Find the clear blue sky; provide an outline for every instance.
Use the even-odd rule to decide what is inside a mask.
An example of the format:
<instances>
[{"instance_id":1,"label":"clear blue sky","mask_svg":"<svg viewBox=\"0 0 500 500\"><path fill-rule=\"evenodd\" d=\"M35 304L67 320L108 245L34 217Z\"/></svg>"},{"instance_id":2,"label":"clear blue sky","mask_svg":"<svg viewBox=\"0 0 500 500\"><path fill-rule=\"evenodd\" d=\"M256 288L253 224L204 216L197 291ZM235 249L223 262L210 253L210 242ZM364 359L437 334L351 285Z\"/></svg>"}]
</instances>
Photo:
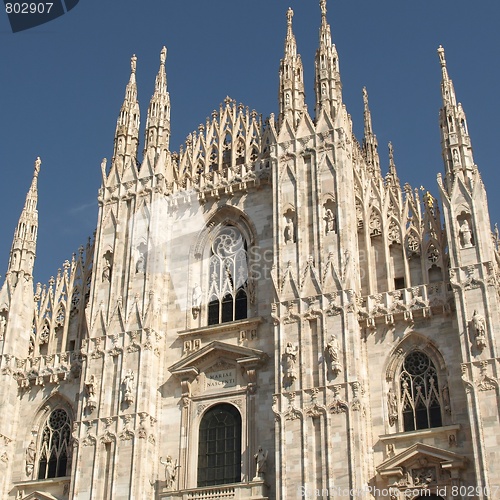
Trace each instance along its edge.
<instances>
[{"instance_id":1,"label":"clear blue sky","mask_svg":"<svg viewBox=\"0 0 500 500\"><path fill-rule=\"evenodd\" d=\"M39 235L34 281L46 282L93 232L97 219L96 195L100 184L100 160L111 157L116 120L129 76L131 54L138 55L137 74L143 130L162 45L167 45L167 77L171 100L172 152L228 95L266 116L277 111L278 70L286 29L286 10L290 6L295 10L294 30L304 65L307 103L311 112L314 108L314 56L318 43L320 12L317 0L211 0L125 0L115 1L81 0L71 12L54 21L28 31L12 34L5 13L0 11L0 164L2 173L0 187L0 275L5 275L13 233L30 183L36 155L43 159L39 183ZM400 179L417 187L423 185L437 196L436 174L442 170L438 117L440 105L440 70L436 49L440 43L445 47L449 71L466 112L476 160L488 190L492 223L500 219L497 122L500 115L500 102L498 98L500 33L500 2L493 0L447 0L410 2L406 0L328 0L328 18L339 54L345 102L352 116L357 137L362 139L362 87L366 85L383 164L387 165L386 143L392 140Z\"/></svg>"}]
</instances>

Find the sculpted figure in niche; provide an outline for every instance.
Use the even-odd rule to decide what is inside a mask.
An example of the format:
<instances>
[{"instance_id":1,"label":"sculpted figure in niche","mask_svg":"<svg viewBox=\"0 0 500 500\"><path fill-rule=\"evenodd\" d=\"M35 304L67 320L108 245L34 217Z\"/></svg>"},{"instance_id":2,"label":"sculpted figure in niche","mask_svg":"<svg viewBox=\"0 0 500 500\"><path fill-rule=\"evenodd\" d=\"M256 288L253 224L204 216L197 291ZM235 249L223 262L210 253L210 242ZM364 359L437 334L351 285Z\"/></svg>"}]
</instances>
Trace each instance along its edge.
<instances>
[{"instance_id":1,"label":"sculpted figure in niche","mask_svg":"<svg viewBox=\"0 0 500 500\"><path fill-rule=\"evenodd\" d=\"M253 456L256 462L256 470L255 479L264 479L265 474L267 470L267 465L268 451L263 450L262 446L259 446L257 453Z\"/></svg>"},{"instance_id":2,"label":"sculpted figure in niche","mask_svg":"<svg viewBox=\"0 0 500 500\"><path fill-rule=\"evenodd\" d=\"M331 209L329 207L326 211L325 218L324 216L325 224L325 233L327 234L336 232L336 220L334 215Z\"/></svg>"},{"instance_id":3,"label":"sculpted figure in niche","mask_svg":"<svg viewBox=\"0 0 500 500\"><path fill-rule=\"evenodd\" d=\"M181 466L177 465L177 459L174 464L173 460L171 456L167 456L165 461L162 460L162 457L160 457L160 463L165 466L165 479L167 488L172 489L174 485L176 479L177 469Z\"/></svg>"},{"instance_id":4,"label":"sculpted figure in niche","mask_svg":"<svg viewBox=\"0 0 500 500\"><path fill-rule=\"evenodd\" d=\"M145 253L140 252L136 264L136 274L140 273L143 274L145 273L146 261L144 254Z\"/></svg>"},{"instance_id":5,"label":"sculpted figure in niche","mask_svg":"<svg viewBox=\"0 0 500 500\"><path fill-rule=\"evenodd\" d=\"M472 234L471 229L469 223L467 219L465 219L461 222L459 231L461 238L461 244L462 248L469 248L473 246L472 241Z\"/></svg>"},{"instance_id":6,"label":"sculpted figure in niche","mask_svg":"<svg viewBox=\"0 0 500 500\"><path fill-rule=\"evenodd\" d=\"M479 314L477 310L475 310L472 319L472 325L474 332L475 336L476 344L479 349L483 349L486 345L486 324L485 319L483 315Z\"/></svg>"},{"instance_id":7,"label":"sculpted figure in niche","mask_svg":"<svg viewBox=\"0 0 500 500\"><path fill-rule=\"evenodd\" d=\"M6 322L7 324L6 318L4 314L0 314L0 340L3 340L6 330Z\"/></svg>"},{"instance_id":8,"label":"sculpted figure in niche","mask_svg":"<svg viewBox=\"0 0 500 500\"><path fill-rule=\"evenodd\" d=\"M89 381L85 382L85 385L87 400L86 408L91 412L95 409L96 405L96 397L95 399L96 391L96 381L95 376L93 373L90 377Z\"/></svg>"},{"instance_id":9,"label":"sculpted figure in niche","mask_svg":"<svg viewBox=\"0 0 500 500\"><path fill-rule=\"evenodd\" d=\"M32 440L26 450L25 458L26 464L26 476L30 478L32 474L34 469L35 459L36 453L36 449L34 441Z\"/></svg>"},{"instance_id":10,"label":"sculpted figure in niche","mask_svg":"<svg viewBox=\"0 0 500 500\"><path fill-rule=\"evenodd\" d=\"M135 388L135 379L133 371L129 369L126 374L122 382L123 390L123 403L131 403L134 401L133 392Z\"/></svg>"},{"instance_id":11,"label":"sculpted figure in niche","mask_svg":"<svg viewBox=\"0 0 500 500\"><path fill-rule=\"evenodd\" d=\"M104 259L104 265L102 275L102 281L105 282L110 282L111 275L112 269L112 256L111 252L106 252L103 257Z\"/></svg>"},{"instance_id":12,"label":"sculpted figure in niche","mask_svg":"<svg viewBox=\"0 0 500 500\"><path fill-rule=\"evenodd\" d=\"M296 379L295 367L298 349L298 347L294 347L291 342L288 342L285 349L284 358L284 374L285 378L292 382Z\"/></svg>"},{"instance_id":13,"label":"sculpted figure in niche","mask_svg":"<svg viewBox=\"0 0 500 500\"><path fill-rule=\"evenodd\" d=\"M340 363L339 352L339 343L337 338L335 335L331 335L330 339L326 347L326 351L327 351L331 366L331 369L334 375L338 375L342 371L342 367Z\"/></svg>"},{"instance_id":14,"label":"sculpted figure in niche","mask_svg":"<svg viewBox=\"0 0 500 500\"><path fill-rule=\"evenodd\" d=\"M394 425L398 418L398 412L396 395L393 390L394 389L389 389L387 397L388 410L389 414L389 422L390 426Z\"/></svg>"},{"instance_id":15,"label":"sculpted figure in niche","mask_svg":"<svg viewBox=\"0 0 500 500\"><path fill-rule=\"evenodd\" d=\"M201 310L202 293L202 289L198 283L197 282L193 288L192 295L192 310L193 318L196 319Z\"/></svg>"},{"instance_id":16,"label":"sculpted figure in niche","mask_svg":"<svg viewBox=\"0 0 500 500\"><path fill-rule=\"evenodd\" d=\"M291 243L295 241L295 231L292 216L288 215L286 217L286 222L285 226L284 233L285 244Z\"/></svg>"}]
</instances>

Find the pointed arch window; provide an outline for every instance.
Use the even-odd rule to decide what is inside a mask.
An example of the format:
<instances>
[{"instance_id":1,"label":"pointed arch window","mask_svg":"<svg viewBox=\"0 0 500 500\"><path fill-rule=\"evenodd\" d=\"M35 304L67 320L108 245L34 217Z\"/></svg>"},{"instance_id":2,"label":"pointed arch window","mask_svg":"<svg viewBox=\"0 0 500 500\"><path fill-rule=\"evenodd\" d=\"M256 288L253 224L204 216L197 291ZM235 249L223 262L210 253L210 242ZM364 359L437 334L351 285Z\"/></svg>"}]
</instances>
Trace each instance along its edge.
<instances>
[{"instance_id":1,"label":"pointed arch window","mask_svg":"<svg viewBox=\"0 0 500 500\"><path fill-rule=\"evenodd\" d=\"M199 433L198 468L198 487L235 483L241 482L241 444L242 424L240 412L232 405L228 404L219 404L207 411L200 424Z\"/></svg>"},{"instance_id":2,"label":"pointed arch window","mask_svg":"<svg viewBox=\"0 0 500 500\"><path fill-rule=\"evenodd\" d=\"M411 431L442 426L441 398L437 371L434 364L427 354L419 350L414 350L405 357L401 370L400 377L400 385L401 403L404 431Z\"/></svg>"},{"instance_id":3,"label":"pointed arch window","mask_svg":"<svg viewBox=\"0 0 500 500\"><path fill-rule=\"evenodd\" d=\"M246 242L239 230L233 226L224 226L218 233L212 242L210 260L210 271L208 317L208 325L224 323L247 318L247 292L248 280L247 247Z\"/></svg>"},{"instance_id":4,"label":"pointed arch window","mask_svg":"<svg viewBox=\"0 0 500 500\"><path fill-rule=\"evenodd\" d=\"M41 440L38 455L38 479L46 479L66 476L70 457L70 450L71 422L68 414L63 408L59 408L52 411L44 425L41 436Z\"/></svg>"}]
</instances>

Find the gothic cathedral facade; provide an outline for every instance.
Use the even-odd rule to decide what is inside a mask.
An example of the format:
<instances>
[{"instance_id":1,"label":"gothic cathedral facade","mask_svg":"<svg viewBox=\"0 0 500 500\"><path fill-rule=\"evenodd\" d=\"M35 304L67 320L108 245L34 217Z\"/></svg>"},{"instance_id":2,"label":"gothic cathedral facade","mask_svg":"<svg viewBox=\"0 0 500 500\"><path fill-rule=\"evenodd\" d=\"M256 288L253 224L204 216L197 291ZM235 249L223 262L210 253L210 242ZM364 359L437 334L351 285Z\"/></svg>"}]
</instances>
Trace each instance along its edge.
<instances>
[{"instance_id":1,"label":"gothic cathedral facade","mask_svg":"<svg viewBox=\"0 0 500 500\"><path fill-rule=\"evenodd\" d=\"M33 284L37 234L37 180L42 166L39 158L14 237L7 272L0 293L0 408L0 497L13 500L278 499L355 496L393 500L430 496L434 498L495 498L500 492L500 431L499 378L500 306L498 234L492 234L484 185L473 157L465 112L457 101L442 47L437 49L442 73L440 123L445 174L438 174L439 199L400 183L390 144L388 173L383 176L366 93L364 89L364 139L357 142L342 96L339 62L326 14L326 0L320 0L320 38L315 60L315 118L305 107L304 74L293 31L293 10L288 10L285 49L279 72L279 114L265 118L229 98L189 137L178 153L170 153L170 101L165 70L166 48L160 52L160 66L147 114L142 161L138 162L140 126L135 55L116 129L112 161L101 163L102 183L98 196L99 213L95 238L73 256L45 286Z\"/></svg>"}]
</instances>

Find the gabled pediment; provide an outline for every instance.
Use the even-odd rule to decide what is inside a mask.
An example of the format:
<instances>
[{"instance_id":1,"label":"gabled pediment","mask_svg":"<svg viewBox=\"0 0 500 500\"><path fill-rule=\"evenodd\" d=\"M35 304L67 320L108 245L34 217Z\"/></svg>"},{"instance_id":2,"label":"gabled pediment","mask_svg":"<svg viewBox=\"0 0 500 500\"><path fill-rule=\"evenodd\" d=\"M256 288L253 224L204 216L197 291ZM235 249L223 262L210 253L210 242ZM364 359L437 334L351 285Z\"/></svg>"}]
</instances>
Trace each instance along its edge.
<instances>
[{"instance_id":1,"label":"gabled pediment","mask_svg":"<svg viewBox=\"0 0 500 500\"><path fill-rule=\"evenodd\" d=\"M54 496L49 493L44 493L36 491L22 497L22 500L59 500L58 498Z\"/></svg>"},{"instance_id":2,"label":"gabled pediment","mask_svg":"<svg viewBox=\"0 0 500 500\"><path fill-rule=\"evenodd\" d=\"M442 469L463 469L466 465L467 459L463 456L453 452L421 443L416 443L402 452L390 458L377 467L377 472L382 476L397 476L402 477L407 469L413 467L422 467L428 464L439 464Z\"/></svg>"},{"instance_id":3,"label":"gabled pediment","mask_svg":"<svg viewBox=\"0 0 500 500\"><path fill-rule=\"evenodd\" d=\"M208 368L221 359L232 360L243 366L253 365L256 367L262 365L268 358L267 354L262 351L242 346L234 345L219 341L213 341L204 347L190 354L170 367L169 370L173 375L178 375L193 370L199 372Z\"/></svg>"},{"instance_id":4,"label":"gabled pediment","mask_svg":"<svg viewBox=\"0 0 500 500\"><path fill-rule=\"evenodd\" d=\"M181 381L182 397L191 397L191 387L195 379L200 380L198 376L204 372L201 378L206 378L206 373L217 371L224 369L228 374L232 367L233 371L238 366L245 375L248 392L254 393L256 389L256 370L267 361L268 355L262 351L242 346L234 345L219 341L213 341L204 347L196 351L191 353L170 367L169 371ZM235 383L236 376L235 374L231 381L231 385Z\"/></svg>"}]
</instances>

